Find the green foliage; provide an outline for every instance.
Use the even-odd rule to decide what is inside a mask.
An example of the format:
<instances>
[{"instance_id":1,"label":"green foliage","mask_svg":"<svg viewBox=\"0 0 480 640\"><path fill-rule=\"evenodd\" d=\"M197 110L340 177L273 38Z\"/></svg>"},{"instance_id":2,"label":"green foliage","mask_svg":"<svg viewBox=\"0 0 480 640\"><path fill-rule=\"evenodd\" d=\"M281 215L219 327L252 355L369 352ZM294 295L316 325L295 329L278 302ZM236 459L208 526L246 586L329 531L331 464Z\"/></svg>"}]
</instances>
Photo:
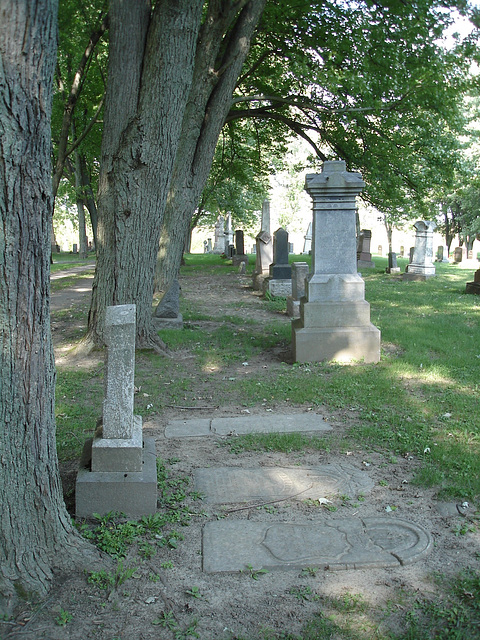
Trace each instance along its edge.
<instances>
[{"instance_id":1,"label":"green foliage","mask_svg":"<svg viewBox=\"0 0 480 640\"><path fill-rule=\"evenodd\" d=\"M68 610L60 609L60 611L58 615L57 615L55 619L55 623L59 626L66 626L73 618L72 614L67 611Z\"/></svg>"},{"instance_id":2,"label":"green foliage","mask_svg":"<svg viewBox=\"0 0 480 640\"><path fill-rule=\"evenodd\" d=\"M123 562L120 560L117 564L115 571L108 572L107 570L93 571L88 572L88 576L87 580L89 584L93 584L101 590L116 589L123 584L134 575L137 569L135 568L128 568L123 566Z\"/></svg>"}]
</instances>

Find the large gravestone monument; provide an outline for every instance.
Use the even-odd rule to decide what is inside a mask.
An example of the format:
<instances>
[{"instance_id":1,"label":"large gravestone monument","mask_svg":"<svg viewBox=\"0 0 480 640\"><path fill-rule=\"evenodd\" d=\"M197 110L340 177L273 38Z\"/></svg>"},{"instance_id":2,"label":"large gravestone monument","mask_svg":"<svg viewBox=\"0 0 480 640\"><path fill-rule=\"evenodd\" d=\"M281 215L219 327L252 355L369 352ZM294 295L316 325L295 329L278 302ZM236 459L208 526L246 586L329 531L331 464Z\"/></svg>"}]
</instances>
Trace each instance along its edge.
<instances>
[{"instance_id":1,"label":"large gravestone monument","mask_svg":"<svg viewBox=\"0 0 480 640\"><path fill-rule=\"evenodd\" d=\"M132 517L155 513L157 503L155 442L153 438L142 438L142 418L133 414L134 391L135 329L136 305L119 305L106 308L105 337L107 349L105 384L105 394L103 405L102 428L98 429L93 440L88 440L84 448L76 483L76 517L88 517L95 513L104 514L110 511L120 511Z\"/></svg>"},{"instance_id":2,"label":"large gravestone monument","mask_svg":"<svg viewBox=\"0 0 480 640\"><path fill-rule=\"evenodd\" d=\"M356 222L356 196L361 193L365 185L360 174L347 172L344 161L324 162L322 173L306 175L306 189L313 199L312 250L312 272L306 283L306 295L300 302L300 318L292 321L292 340L294 360L300 362L308 362L329 360L377 362L380 358L380 331L370 323L370 305L364 299L364 282L357 271Z\"/></svg>"},{"instance_id":3,"label":"large gravestone monument","mask_svg":"<svg viewBox=\"0 0 480 640\"><path fill-rule=\"evenodd\" d=\"M264 280L269 274L269 270L270 266L273 262L273 241L270 232L270 204L268 200L264 200L262 207L262 212L261 229L259 233L256 237L256 263L253 275L253 289L258 291L262 290Z\"/></svg>"},{"instance_id":4,"label":"large gravestone monument","mask_svg":"<svg viewBox=\"0 0 480 640\"><path fill-rule=\"evenodd\" d=\"M432 221L417 221L414 225L416 232L415 245L411 262L407 265L406 270L403 276L403 280L425 280L431 277L435 276L435 267L433 261L433 234L436 224Z\"/></svg>"},{"instance_id":5,"label":"large gravestone monument","mask_svg":"<svg viewBox=\"0 0 480 640\"><path fill-rule=\"evenodd\" d=\"M263 287L264 293L268 291L272 296L286 297L292 293L292 270L288 260L288 233L284 228L280 228L274 233L273 248L273 262L269 268L269 277L265 279Z\"/></svg>"}]
</instances>

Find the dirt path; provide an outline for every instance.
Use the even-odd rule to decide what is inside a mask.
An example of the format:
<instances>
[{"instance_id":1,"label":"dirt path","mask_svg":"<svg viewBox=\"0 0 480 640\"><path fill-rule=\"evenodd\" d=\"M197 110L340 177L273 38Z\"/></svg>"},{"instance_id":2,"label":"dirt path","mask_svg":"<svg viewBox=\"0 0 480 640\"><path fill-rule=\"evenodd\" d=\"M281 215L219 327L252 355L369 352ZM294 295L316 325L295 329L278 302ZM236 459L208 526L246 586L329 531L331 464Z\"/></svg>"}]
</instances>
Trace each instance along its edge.
<instances>
[{"instance_id":1,"label":"dirt path","mask_svg":"<svg viewBox=\"0 0 480 640\"><path fill-rule=\"evenodd\" d=\"M293 452L229 452L227 445L236 436L216 437L165 438L165 427L170 419L191 417L189 412L174 408L144 421L145 434L155 438L158 457L167 462L170 475L187 493L191 491L195 469L227 466L245 469L281 467L306 468L322 464L347 462L373 480L373 489L364 495L328 496L332 504L292 499L262 506L228 505L227 509L188 497L189 523L172 525L168 544L156 533L148 540L152 553L135 545L128 551L122 567L136 567L134 577L106 592L87 582L85 575L62 576L46 601L33 617L29 605L17 615L17 624L6 637L53 640L94 638L130 640L199 638L203 640L247 640L284 637L281 633L300 634L304 624L320 615L335 615L338 625L354 625L359 638L385 637L388 630L402 631L405 614L415 600L435 593L438 588L431 577L436 573L452 574L473 562L480 543L478 536L458 535L465 522L465 510L453 503L438 505L433 490L416 488L411 481L420 463L411 456L395 458L363 449ZM278 569L261 572L262 567L251 567L242 572L207 574L202 571L202 531L205 524L219 519L271 523L326 523L335 518L402 517L426 528L435 543L425 559L410 565L378 569L332 571L327 568L308 567L306 571ZM251 290L249 279L236 273L183 278L181 282L182 296L210 319L194 323L214 330L222 316L233 314L263 324L275 320L288 323L287 317L264 310L259 295ZM77 282L72 290L52 295L53 323L57 364L66 365L71 341L85 323L85 307L88 302L86 282ZM352 411L334 412L324 408L325 418L332 425L340 443L345 430L359 418ZM291 406L286 402L279 406L263 403L248 410L259 419L277 412L302 412L316 408ZM268 352L250 366L275 370L288 360L288 354ZM245 415L245 410L226 399L224 404L207 415ZM203 382L202 393L207 397L208 389ZM70 465L70 473L74 478L75 466ZM58 621L70 617L62 627Z\"/></svg>"}]
</instances>

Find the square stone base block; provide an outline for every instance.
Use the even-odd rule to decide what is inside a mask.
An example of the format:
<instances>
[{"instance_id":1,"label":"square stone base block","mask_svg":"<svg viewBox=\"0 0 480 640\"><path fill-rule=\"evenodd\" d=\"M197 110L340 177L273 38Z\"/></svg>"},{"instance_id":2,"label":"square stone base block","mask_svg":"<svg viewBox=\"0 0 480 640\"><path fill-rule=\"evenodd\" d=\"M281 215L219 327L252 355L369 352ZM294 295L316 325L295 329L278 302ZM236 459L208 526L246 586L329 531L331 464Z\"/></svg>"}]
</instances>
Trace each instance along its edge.
<instances>
[{"instance_id":1,"label":"square stone base block","mask_svg":"<svg viewBox=\"0 0 480 640\"><path fill-rule=\"evenodd\" d=\"M292 296L292 279L281 279L265 278L263 285L263 293L269 292L272 296L283 297Z\"/></svg>"},{"instance_id":2,"label":"square stone base block","mask_svg":"<svg viewBox=\"0 0 480 640\"><path fill-rule=\"evenodd\" d=\"M309 327L303 327L301 320L294 320L292 324L292 343L294 362L305 362L338 361L342 362L363 361L367 363L374 363L380 361L380 331L372 324L362 327L331 327L327 328Z\"/></svg>"},{"instance_id":3,"label":"square stone base block","mask_svg":"<svg viewBox=\"0 0 480 640\"><path fill-rule=\"evenodd\" d=\"M182 314L179 314L175 317L170 318L162 317L154 317L153 319L156 330L171 329L183 329L183 318Z\"/></svg>"},{"instance_id":4,"label":"square stone base block","mask_svg":"<svg viewBox=\"0 0 480 640\"><path fill-rule=\"evenodd\" d=\"M412 272L408 271L410 272L405 272L403 275L403 280L406 281L425 281L430 278L435 277L436 273L428 274L423 274Z\"/></svg>"},{"instance_id":5,"label":"square stone base block","mask_svg":"<svg viewBox=\"0 0 480 640\"><path fill-rule=\"evenodd\" d=\"M155 438L145 438L143 445L143 470L139 472L91 472L91 455L92 439L86 441L80 463L76 484L76 517L90 517L95 513L103 515L111 511L121 512L130 517L138 517L155 513L157 505L157 484Z\"/></svg>"},{"instance_id":6,"label":"square stone base block","mask_svg":"<svg viewBox=\"0 0 480 640\"><path fill-rule=\"evenodd\" d=\"M300 301L298 300L294 300L292 296L287 296L287 315L292 318L299 318L300 316Z\"/></svg>"},{"instance_id":7,"label":"square stone base block","mask_svg":"<svg viewBox=\"0 0 480 640\"><path fill-rule=\"evenodd\" d=\"M480 295L480 282L476 282L474 281L472 282L467 282L466 285L466 293L471 294L475 294Z\"/></svg>"}]
</instances>

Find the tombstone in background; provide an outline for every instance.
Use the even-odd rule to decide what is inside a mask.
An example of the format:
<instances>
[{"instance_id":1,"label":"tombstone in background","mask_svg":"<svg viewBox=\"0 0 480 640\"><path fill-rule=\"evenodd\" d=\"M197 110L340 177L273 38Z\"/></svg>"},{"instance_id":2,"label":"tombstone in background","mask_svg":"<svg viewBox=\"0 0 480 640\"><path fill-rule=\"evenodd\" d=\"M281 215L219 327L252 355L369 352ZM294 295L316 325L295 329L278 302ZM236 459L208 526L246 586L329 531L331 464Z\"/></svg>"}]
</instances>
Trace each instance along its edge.
<instances>
[{"instance_id":1,"label":"tombstone in background","mask_svg":"<svg viewBox=\"0 0 480 640\"><path fill-rule=\"evenodd\" d=\"M405 250L404 246L400 246L400 257L404 257Z\"/></svg>"},{"instance_id":2,"label":"tombstone in background","mask_svg":"<svg viewBox=\"0 0 480 640\"><path fill-rule=\"evenodd\" d=\"M454 259L453 257L454 263L458 263L462 262L463 258L463 252L461 247L456 247L454 250Z\"/></svg>"},{"instance_id":3,"label":"tombstone in background","mask_svg":"<svg viewBox=\"0 0 480 640\"><path fill-rule=\"evenodd\" d=\"M289 242L288 245L288 252L289 254L293 254L294 252L294 244Z\"/></svg>"},{"instance_id":4,"label":"tombstone in background","mask_svg":"<svg viewBox=\"0 0 480 640\"><path fill-rule=\"evenodd\" d=\"M225 238L225 247L228 247L227 248L234 243L234 239L231 219L231 215L229 214L228 214L225 221L224 227L225 231L224 230Z\"/></svg>"},{"instance_id":5,"label":"tombstone in background","mask_svg":"<svg viewBox=\"0 0 480 640\"><path fill-rule=\"evenodd\" d=\"M411 247L409 250L409 264L411 264L412 263L415 249L415 247ZM408 270L408 266L407 264L406 271Z\"/></svg>"},{"instance_id":6,"label":"tombstone in background","mask_svg":"<svg viewBox=\"0 0 480 640\"><path fill-rule=\"evenodd\" d=\"M306 175L306 189L313 200L312 272L307 279L305 296L300 301L300 318L292 321L292 343L294 360L300 362L327 361L331 360L377 362L380 358L380 331L370 323L370 305L364 299L364 282L357 271L356 248L356 196L360 194L365 185L360 174L347 172L345 161L324 162L322 173Z\"/></svg>"},{"instance_id":7,"label":"tombstone in background","mask_svg":"<svg viewBox=\"0 0 480 640\"><path fill-rule=\"evenodd\" d=\"M444 245L443 248L442 263L448 263L450 262L449 258L449 254L448 245Z\"/></svg>"},{"instance_id":8,"label":"tombstone in background","mask_svg":"<svg viewBox=\"0 0 480 640\"><path fill-rule=\"evenodd\" d=\"M76 482L76 517L88 517L95 513L103 514L113 511L122 512L129 516L139 516L155 513L157 504L157 485L155 443L153 438L143 438L141 417L133 414L134 395L135 323L136 305L119 305L106 308L105 337L107 351L102 426L85 445Z\"/></svg>"},{"instance_id":9,"label":"tombstone in background","mask_svg":"<svg viewBox=\"0 0 480 640\"><path fill-rule=\"evenodd\" d=\"M235 254L235 245L231 244L229 244L227 248L227 257L232 259Z\"/></svg>"},{"instance_id":10,"label":"tombstone in background","mask_svg":"<svg viewBox=\"0 0 480 640\"><path fill-rule=\"evenodd\" d=\"M209 252L208 251L208 244L207 240L204 240L203 244L204 252L205 253Z\"/></svg>"},{"instance_id":11,"label":"tombstone in background","mask_svg":"<svg viewBox=\"0 0 480 640\"><path fill-rule=\"evenodd\" d=\"M233 263L233 266L239 266L243 262L248 265L248 257L245 253L244 246L244 234L243 230L235 230L235 252L232 259Z\"/></svg>"},{"instance_id":12,"label":"tombstone in background","mask_svg":"<svg viewBox=\"0 0 480 640\"><path fill-rule=\"evenodd\" d=\"M312 243L312 223L309 223L306 234L304 237L304 241L303 254L309 254L311 253Z\"/></svg>"},{"instance_id":13,"label":"tombstone in background","mask_svg":"<svg viewBox=\"0 0 480 640\"><path fill-rule=\"evenodd\" d=\"M480 269L479 269L475 272L474 277L474 281L466 283L466 293L480 295Z\"/></svg>"},{"instance_id":14,"label":"tombstone in background","mask_svg":"<svg viewBox=\"0 0 480 640\"><path fill-rule=\"evenodd\" d=\"M72 251L73 254L77 254L78 252L78 248L77 244L73 244Z\"/></svg>"},{"instance_id":15,"label":"tombstone in background","mask_svg":"<svg viewBox=\"0 0 480 640\"><path fill-rule=\"evenodd\" d=\"M383 254L383 250L382 245L378 245L378 252L377 250L378 255L382 256Z\"/></svg>"},{"instance_id":16,"label":"tombstone in background","mask_svg":"<svg viewBox=\"0 0 480 640\"><path fill-rule=\"evenodd\" d=\"M164 294L157 307L154 314L154 323L157 330L166 329L183 329L183 317L179 310L180 285L176 278Z\"/></svg>"},{"instance_id":17,"label":"tombstone in background","mask_svg":"<svg viewBox=\"0 0 480 640\"><path fill-rule=\"evenodd\" d=\"M415 245L412 259L409 265L407 265L406 271L402 278L405 280L424 280L435 276L435 267L433 261L433 232L437 225L432 221L417 221L414 225L416 232Z\"/></svg>"},{"instance_id":18,"label":"tombstone in background","mask_svg":"<svg viewBox=\"0 0 480 640\"><path fill-rule=\"evenodd\" d=\"M362 229L359 235L357 249L357 268L360 269L371 268L375 268L375 264L372 260L370 249L371 239L372 234L371 230Z\"/></svg>"},{"instance_id":19,"label":"tombstone in background","mask_svg":"<svg viewBox=\"0 0 480 640\"><path fill-rule=\"evenodd\" d=\"M208 238L207 243L207 253L212 253L212 239L210 238Z\"/></svg>"},{"instance_id":20,"label":"tombstone in background","mask_svg":"<svg viewBox=\"0 0 480 640\"><path fill-rule=\"evenodd\" d=\"M264 280L263 287L263 293L269 292L273 296L286 297L292 294L292 270L288 260L288 233L285 229L280 228L274 233L273 246L273 262L269 268L269 277Z\"/></svg>"},{"instance_id":21,"label":"tombstone in background","mask_svg":"<svg viewBox=\"0 0 480 640\"><path fill-rule=\"evenodd\" d=\"M219 216L215 225L215 235L213 249L213 253L217 254L221 254L225 253L225 242L224 219L222 216Z\"/></svg>"},{"instance_id":22,"label":"tombstone in background","mask_svg":"<svg viewBox=\"0 0 480 640\"><path fill-rule=\"evenodd\" d=\"M386 269L386 273L398 273L400 272L400 268L398 267L397 260L397 256L395 252L389 252L388 257L388 266Z\"/></svg>"},{"instance_id":23,"label":"tombstone in background","mask_svg":"<svg viewBox=\"0 0 480 640\"><path fill-rule=\"evenodd\" d=\"M292 294L287 297L287 314L292 318L296 318L300 317L300 299L305 296L305 281L308 275L309 271L308 263L304 262L294 262L292 265Z\"/></svg>"},{"instance_id":24,"label":"tombstone in background","mask_svg":"<svg viewBox=\"0 0 480 640\"><path fill-rule=\"evenodd\" d=\"M270 203L266 198L262 205L262 214L261 229L259 233L256 237L256 260L255 269L253 275L253 290L262 291L264 281L269 275L269 268L273 261L273 240L270 234Z\"/></svg>"}]
</instances>

